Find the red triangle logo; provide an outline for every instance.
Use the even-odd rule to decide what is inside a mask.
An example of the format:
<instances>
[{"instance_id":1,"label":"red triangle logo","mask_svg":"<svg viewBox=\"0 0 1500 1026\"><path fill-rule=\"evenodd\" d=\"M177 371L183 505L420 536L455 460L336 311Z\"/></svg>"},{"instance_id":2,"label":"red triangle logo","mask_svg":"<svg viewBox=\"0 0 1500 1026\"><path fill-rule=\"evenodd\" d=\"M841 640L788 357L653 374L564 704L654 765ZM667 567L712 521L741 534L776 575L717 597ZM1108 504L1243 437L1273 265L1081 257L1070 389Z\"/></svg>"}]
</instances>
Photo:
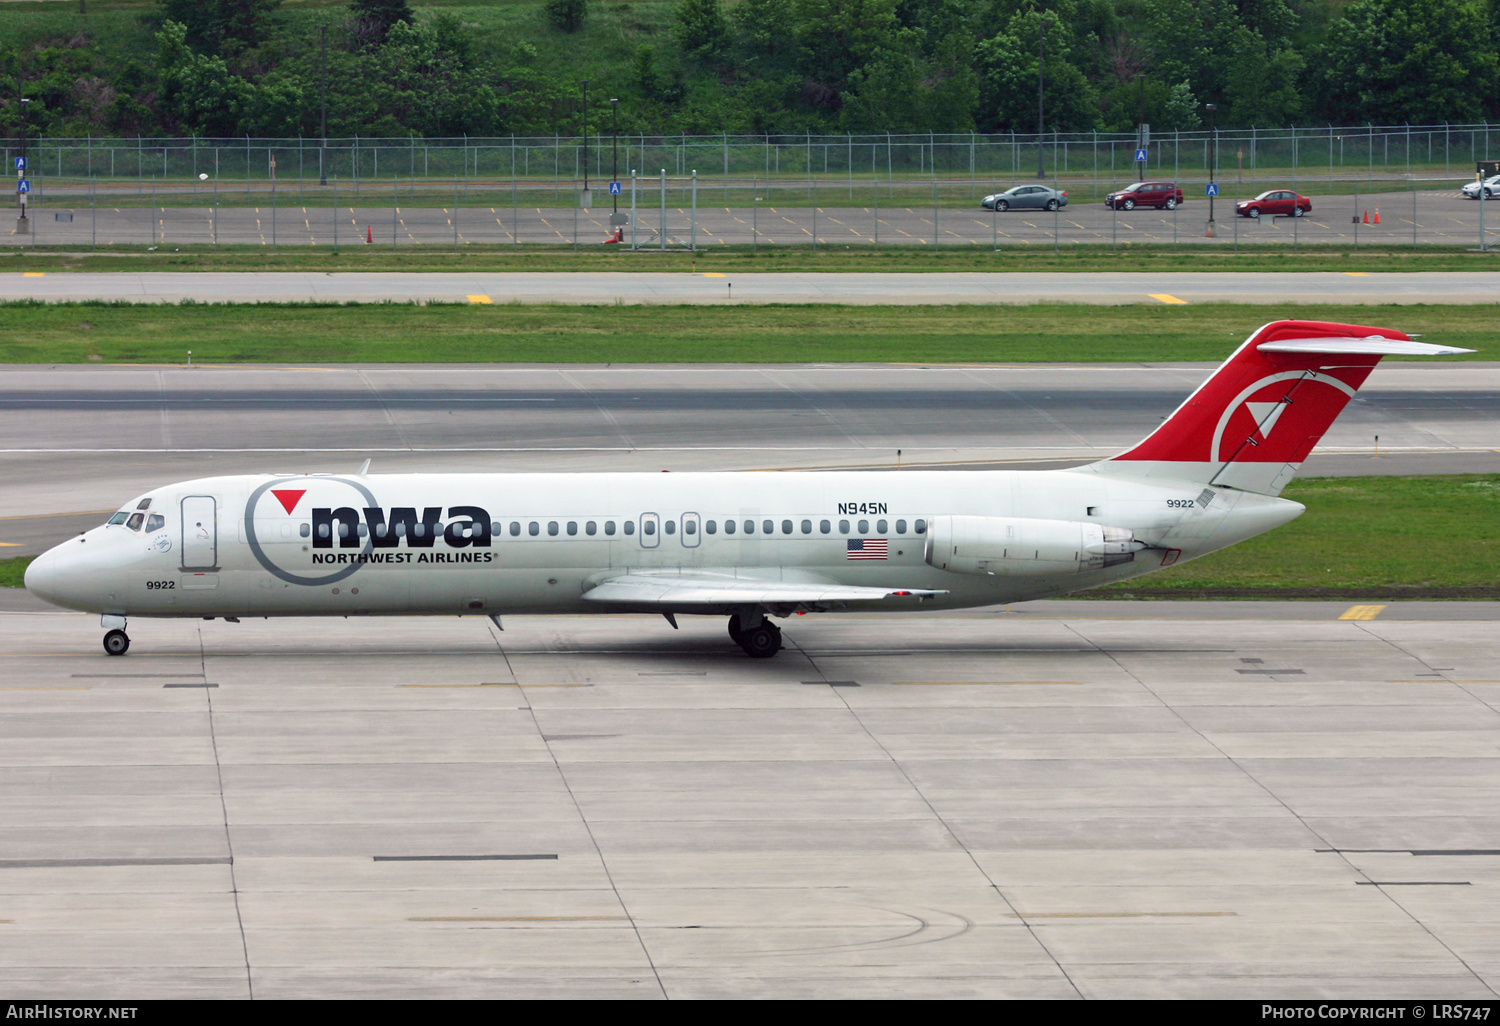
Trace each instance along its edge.
<instances>
[{"instance_id":1,"label":"red triangle logo","mask_svg":"<svg viewBox=\"0 0 1500 1026\"><path fill-rule=\"evenodd\" d=\"M291 514L300 501L301 497L306 494L306 489L301 490L272 490L271 494L275 496L284 508L287 514Z\"/></svg>"}]
</instances>

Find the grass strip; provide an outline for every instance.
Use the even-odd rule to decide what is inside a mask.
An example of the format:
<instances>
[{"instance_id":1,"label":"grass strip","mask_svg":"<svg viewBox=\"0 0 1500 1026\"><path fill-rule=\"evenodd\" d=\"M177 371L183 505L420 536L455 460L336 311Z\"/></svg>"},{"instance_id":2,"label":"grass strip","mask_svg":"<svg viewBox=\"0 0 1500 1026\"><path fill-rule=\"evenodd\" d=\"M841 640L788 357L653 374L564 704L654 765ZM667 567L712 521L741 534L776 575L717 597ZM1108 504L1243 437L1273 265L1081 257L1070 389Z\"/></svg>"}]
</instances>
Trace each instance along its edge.
<instances>
[{"instance_id":1,"label":"grass strip","mask_svg":"<svg viewBox=\"0 0 1500 1026\"><path fill-rule=\"evenodd\" d=\"M307 246L189 246L151 252L143 245L79 250L22 247L0 257L0 272L205 271L607 271L648 272L704 270L740 274L764 272L1073 272L1232 271L1353 272L1480 271L1500 269L1500 249L1481 253L1468 246L1353 246L1332 243L1306 244L1297 248L1271 243L1244 243L1236 253L1227 237L1212 244L1099 246L1067 243L1057 251L1046 245L1007 245L997 253L985 245L958 244L936 248L908 245L809 246L805 245L717 246L694 253L683 250L630 252L626 247L583 244L575 251L569 246L466 244L457 250L441 245L411 245L399 249L360 242L337 249Z\"/></svg>"},{"instance_id":2,"label":"grass strip","mask_svg":"<svg viewBox=\"0 0 1500 1026\"><path fill-rule=\"evenodd\" d=\"M24 586L24 574L27 567L37 556L21 556L23 557L0 558L0 587L19 588Z\"/></svg>"},{"instance_id":3,"label":"grass strip","mask_svg":"<svg viewBox=\"0 0 1500 1026\"><path fill-rule=\"evenodd\" d=\"M1261 324L1283 317L1346 320L1422 333L1430 341L1479 349L1473 359L1496 359L1497 305L1319 306L1213 304L1173 306L1030 305L1009 307L788 305L587 307L554 305L382 304L47 304L27 302L0 305L0 363L185 363L190 349L195 363L275 362L318 363L360 362L733 363L823 362L942 363L1219 361Z\"/></svg>"},{"instance_id":4,"label":"grass strip","mask_svg":"<svg viewBox=\"0 0 1500 1026\"><path fill-rule=\"evenodd\" d=\"M1094 598L1148 597L1153 598L1500 598L1500 474L1408 477L1295 478L1282 496L1306 504L1308 512L1292 523L1232 547L1149 576L1085 593Z\"/></svg>"},{"instance_id":5,"label":"grass strip","mask_svg":"<svg viewBox=\"0 0 1500 1026\"><path fill-rule=\"evenodd\" d=\"M1084 597L1194 599L1203 597L1396 599L1401 598L1500 598L1500 474L1415 477L1310 478L1293 480L1284 495L1308 506L1307 513L1293 523L1215 554L1135 580L1084 593ZM0 587L21 587L25 567L33 557L0 559Z\"/></svg>"}]
</instances>

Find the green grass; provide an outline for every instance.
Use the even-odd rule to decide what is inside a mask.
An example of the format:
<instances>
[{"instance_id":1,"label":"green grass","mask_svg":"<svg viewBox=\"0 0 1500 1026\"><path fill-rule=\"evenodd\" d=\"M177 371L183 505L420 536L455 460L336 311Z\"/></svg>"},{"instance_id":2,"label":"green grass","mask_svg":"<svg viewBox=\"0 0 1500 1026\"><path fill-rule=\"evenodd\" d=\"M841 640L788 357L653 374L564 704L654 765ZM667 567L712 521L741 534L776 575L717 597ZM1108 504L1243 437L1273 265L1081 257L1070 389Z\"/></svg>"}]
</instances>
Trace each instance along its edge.
<instances>
[{"instance_id":1,"label":"green grass","mask_svg":"<svg viewBox=\"0 0 1500 1026\"><path fill-rule=\"evenodd\" d=\"M0 558L0 587L17 588L23 587L23 580L26 567L36 558L35 555L9 558Z\"/></svg>"},{"instance_id":2,"label":"green grass","mask_svg":"<svg viewBox=\"0 0 1500 1026\"><path fill-rule=\"evenodd\" d=\"M852 306L834 305L644 306L313 304L0 304L0 363L185 363L190 349L195 363L448 362L666 363L681 362L825 362L940 363L1217 361L1263 323L1291 314L1316 319L1351 319L1425 334L1429 340L1481 349L1471 358L1496 359L1497 306L1301 307L1235 305L1099 307L1078 305L984 306Z\"/></svg>"},{"instance_id":3,"label":"green grass","mask_svg":"<svg viewBox=\"0 0 1500 1026\"><path fill-rule=\"evenodd\" d=\"M683 250L630 252L626 247L581 244L577 252L566 246L465 245L457 250L441 245L408 246L395 251L388 245L367 246L360 240L336 250L327 247L289 246L182 247L151 252L143 245L80 250L20 248L0 253L0 272L215 271L650 271L709 271L739 274L763 272L1209 272L1353 272L1486 271L1500 269L1500 248L1482 254L1465 247L1353 247L1325 244L1297 249L1270 244L1246 244L1236 253L1229 241L1173 247L1122 244L1117 251L1108 246L1067 245L1055 251L1046 246L1009 246L996 253L986 246L857 245L841 246L723 246L692 253Z\"/></svg>"},{"instance_id":4,"label":"green grass","mask_svg":"<svg viewBox=\"0 0 1500 1026\"><path fill-rule=\"evenodd\" d=\"M1307 512L1293 523L1233 547L1140 580L1100 589L1091 596L1103 598L1132 594L1187 598L1196 590L1250 590L1257 597L1275 598L1278 592L1360 591L1373 598L1389 588L1389 597L1444 597L1421 592L1463 588L1462 596L1500 598L1500 475L1456 475L1424 477L1297 478L1283 496L1307 505Z\"/></svg>"}]
</instances>

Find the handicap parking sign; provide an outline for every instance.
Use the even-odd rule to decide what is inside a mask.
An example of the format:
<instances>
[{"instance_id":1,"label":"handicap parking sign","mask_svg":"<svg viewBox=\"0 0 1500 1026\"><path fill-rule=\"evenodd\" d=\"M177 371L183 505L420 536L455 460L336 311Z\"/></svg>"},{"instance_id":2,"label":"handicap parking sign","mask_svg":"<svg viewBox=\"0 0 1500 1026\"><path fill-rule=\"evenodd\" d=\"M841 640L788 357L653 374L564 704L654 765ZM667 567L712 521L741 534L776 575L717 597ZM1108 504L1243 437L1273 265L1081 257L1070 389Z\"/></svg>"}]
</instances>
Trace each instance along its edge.
<instances>
[{"instance_id":1,"label":"handicap parking sign","mask_svg":"<svg viewBox=\"0 0 1500 1026\"><path fill-rule=\"evenodd\" d=\"M1139 162L1145 162L1147 159L1147 150L1144 148L1139 148L1135 150L1135 160Z\"/></svg>"},{"instance_id":2,"label":"handicap parking sign","mask_svg":"<svg viewBox=\"0 0 1500 1026\"><path fill-rule=\"evenodd\" d=\"M620 181L611 181L609 184L609 195L620 195L622 190Z\"/></svg>"},{"instance_id":3,"label":"handicap parking sign","mask_svg":"<svg viewBox=\"0 0 1500 1026\"><path fill-rule=\"evenodd\" d=\"M1216 183L1209 183L1206 188L1206 196L1213 197L1218 195L1218 187Z\"/></svg>"}]
</instances>

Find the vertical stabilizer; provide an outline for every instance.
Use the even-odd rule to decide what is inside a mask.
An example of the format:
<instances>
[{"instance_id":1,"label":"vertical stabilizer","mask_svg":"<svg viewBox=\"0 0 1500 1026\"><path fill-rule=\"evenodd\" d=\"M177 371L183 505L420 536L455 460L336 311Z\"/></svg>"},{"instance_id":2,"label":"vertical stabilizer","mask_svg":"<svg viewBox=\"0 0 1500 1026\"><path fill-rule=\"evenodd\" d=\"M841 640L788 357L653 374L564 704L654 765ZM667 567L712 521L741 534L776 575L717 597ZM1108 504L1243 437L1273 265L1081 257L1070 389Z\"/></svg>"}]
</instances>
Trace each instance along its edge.
<instances>
[{"instance_id":1,"label":"vertical stabilizer","mask_svg":"<svg viewBox=\"0 0 1500 1026\"><path fill-rule=\"evenodd\" d=\"M1447 355L1472 351L1417 342L1404 333L1390 329L1326 322L1289 320L1270 323L1257 331L1151 435L1127 452L1089 468L1096 471L1145 478L1164 478L1277 495L1292 477L1384 355Z\"/></svg>"}]
</instances>

